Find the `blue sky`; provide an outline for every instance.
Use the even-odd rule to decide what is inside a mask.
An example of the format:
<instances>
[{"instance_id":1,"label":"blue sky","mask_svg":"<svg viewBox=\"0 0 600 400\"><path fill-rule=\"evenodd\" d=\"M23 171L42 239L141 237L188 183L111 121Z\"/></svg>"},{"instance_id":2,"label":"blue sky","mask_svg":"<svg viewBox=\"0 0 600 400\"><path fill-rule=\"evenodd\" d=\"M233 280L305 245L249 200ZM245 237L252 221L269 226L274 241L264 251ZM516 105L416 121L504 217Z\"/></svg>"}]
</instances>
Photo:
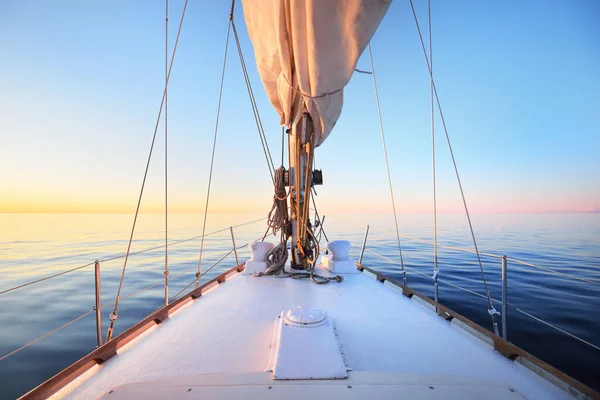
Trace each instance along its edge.
<instances>
[{"instance_id":1,"label":"blue sky","mask_svg":"<svg viewBox=\"0 0 600 400\"><path fill-rule=\"evenodd\" d=\"M579 212L600 209L600 76L600 4L596 1L432 1L434 74L468 201L474 212ZM164 84L164 2L114 1L0 1L0 47L4 55L0 68L0 166L2 170L0 211L133 212ZM228 2L190 0L169 88L169 187L172 210L182 212L203 212L229 6ZM372 42L396 198L400 213L422 213L431 211L431 143L428 75L408 1L394 1ZM345 106L336 128L316 154L317 167L323 169L325 185L318 188L318 205L325 210L388 212L390 205L371 76L355 74L345 92ZM210 210L223 212L268 211L273 194L234 46L231 40L226 76ZM275 160L280 159L280 127L257 74L251 44L245 31L241 2L237 3L235 17L261 114ZM436 123L439 207L442 212L461 212L458 189L439 119ZM164 135L160 129L142 211L153 212L162 210ZM170 45L172 49L184 0L170 0ZM422 28L426 29L426 0L415 0ZM365 56L358 62L359 69L371 69Z\"/></svg>"}]
</instances>

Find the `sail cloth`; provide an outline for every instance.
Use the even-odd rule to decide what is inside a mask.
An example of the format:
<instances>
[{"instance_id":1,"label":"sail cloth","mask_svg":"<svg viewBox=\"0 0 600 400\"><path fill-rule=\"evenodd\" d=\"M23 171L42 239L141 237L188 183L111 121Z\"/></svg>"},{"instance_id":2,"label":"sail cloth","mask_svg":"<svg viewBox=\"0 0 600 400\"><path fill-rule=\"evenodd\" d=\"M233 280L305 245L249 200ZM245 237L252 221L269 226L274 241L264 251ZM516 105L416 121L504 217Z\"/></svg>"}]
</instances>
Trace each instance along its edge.
<instances>
[{"instance_id":1,"label":"sail cloth","mask_svg":"<svg viewBox=\"0 0 600 400\"><path fill-rule=\"evenodd\" d=\"M244 15L249 35L253 45L259 73L271 102L281 117L281 124L287 126L295 124L305 108L313 119L315 133L314 143L317 147L326 139L340 116L343 103L343 89L349 82L359 57L369 42L390 5L391 0L243 0Z\"/></svg>"}]
</instances>

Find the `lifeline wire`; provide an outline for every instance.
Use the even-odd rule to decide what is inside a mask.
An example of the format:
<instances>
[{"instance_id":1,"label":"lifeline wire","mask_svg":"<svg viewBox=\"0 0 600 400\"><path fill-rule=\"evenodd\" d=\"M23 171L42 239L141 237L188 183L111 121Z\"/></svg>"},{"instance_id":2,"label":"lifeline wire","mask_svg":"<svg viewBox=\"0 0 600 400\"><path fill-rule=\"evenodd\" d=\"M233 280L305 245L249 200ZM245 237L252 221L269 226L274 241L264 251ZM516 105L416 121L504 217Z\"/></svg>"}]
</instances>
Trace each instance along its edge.
<instances>
[{"instance_id":1,"label":"lifeline wire","mask_svg":"<svg viewBox=\"0 0 600 400\"><path fill-rule=\"evenodd\" d=\"M227 231L231 228L227 227L219 230L208 233L204 235L200 235L189 238L171 242L169 245L170 246L188 242L199 239L203 236L211 236L223 232ZM94 262L88 264L47 277L41 279L43 280L48 279L67 273L86 267L91 266L96 263ZM159 246L156 246L135 252L130 253L130 255L136 255L144 253L150 251L162 248L165 246L163 245ZM232 226L232 228L236 228L249 225L260 221L264 221L265 217L261 217L261 218L240 224ZM124 255L118 255L107 259L99 260L100 263L111 261L124 257ZM20 286L25 286L29 284L38 283L35 281ZM6 291L16 289L13 288ZM1 295L4 291L0 293Z\"/></svg>"},{"instance_id":2,"label":"lifeline wire","mask_svg":"<svg viewBox=\"0 0 600 400\"><path fill-rule=\"evenodd\" d=\"M537 317L509 303L508 306L526 316L575 339L595 349L600 351L600 347L567 331ZM443 279L439 279L439 282L443 283L481 298L487 299L487 296L481 294L452 283ZM374 251L368 248L364 250L387 261L398 266L398 263L393 260ZM417 274L428 277L428 275L415 269L407 267L407 269ZM501 304L501 301L492 299L496 303Z\"/></svg>"}]
</instances>

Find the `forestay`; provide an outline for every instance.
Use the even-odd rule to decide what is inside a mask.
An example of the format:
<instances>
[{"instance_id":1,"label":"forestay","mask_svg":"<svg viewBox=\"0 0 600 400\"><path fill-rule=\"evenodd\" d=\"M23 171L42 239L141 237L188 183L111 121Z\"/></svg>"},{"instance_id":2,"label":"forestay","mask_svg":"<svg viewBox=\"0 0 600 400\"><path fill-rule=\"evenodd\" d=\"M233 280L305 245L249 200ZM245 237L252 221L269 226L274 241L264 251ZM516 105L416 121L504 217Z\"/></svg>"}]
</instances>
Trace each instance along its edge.
<instances>
[{"instance_id":1,"label":"forestay","mask_svg":"<svg viewBox=\"0 0 600 400\"><path fill-rule=\"evenodd\" d=\"M304 109L308 111L314 122L314 143L317 147L326 139L340 116L343 103L343 89L349 82L359 57L369 42L390 5L391 0L243 0L244 15L250 38L253 44L259 73L271 102L281 117L281 124L289 126L298 121Z\"/></svg>"}]
</instances>

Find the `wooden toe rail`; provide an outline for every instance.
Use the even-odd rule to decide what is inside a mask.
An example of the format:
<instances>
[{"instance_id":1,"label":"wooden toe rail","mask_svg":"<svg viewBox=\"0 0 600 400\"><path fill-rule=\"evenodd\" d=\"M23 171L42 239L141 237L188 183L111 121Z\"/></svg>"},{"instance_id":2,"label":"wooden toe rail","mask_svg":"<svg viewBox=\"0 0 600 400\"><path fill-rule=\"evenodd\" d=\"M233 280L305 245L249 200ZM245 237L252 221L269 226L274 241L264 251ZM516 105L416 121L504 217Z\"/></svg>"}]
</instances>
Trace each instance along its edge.
<instances>
[{"instance_id":1,"label":"wooden toe rail","mask_svg":"<svg viewBox=\"0 0 600 400\"><path fill-rule=\"evenodd\" d=\"M203 292L211 288L216 284L220 284L224 282L235 273L242 272L245 264L241 264L208 281L204 284L188 293L167 306L163 306L149 315L144 319L131 327L85 356L54 376L21 397L20 399L46 399L54 394L94 366L105 362L115 355L119 349L138 337L149 329L161 323L181 307L202 296Z\"/></svg>"},{"instance_id":2,"label":"wooden toe rail","mask_svg":"<svg viewBox=\"0 0 600 400\"><path fill-rule=\"evenodd\" d=\"M465 325L472 330L476 332L476 336L489 339L495 350L511 360L519 362L528 368L576 398L583 399L595 399L600 400L600 394L594 390L522 349L445 306L414 290L394 279L386 276L381 273L361 264L357 263L357 269L362 272L367 271L375 276L376 281L383 282L387 281L401 289L403 295L409 298L416 297L422 301L430 305L435 309L438 316L448 321L455 319Z\"/></svg>"}]
</instances>

